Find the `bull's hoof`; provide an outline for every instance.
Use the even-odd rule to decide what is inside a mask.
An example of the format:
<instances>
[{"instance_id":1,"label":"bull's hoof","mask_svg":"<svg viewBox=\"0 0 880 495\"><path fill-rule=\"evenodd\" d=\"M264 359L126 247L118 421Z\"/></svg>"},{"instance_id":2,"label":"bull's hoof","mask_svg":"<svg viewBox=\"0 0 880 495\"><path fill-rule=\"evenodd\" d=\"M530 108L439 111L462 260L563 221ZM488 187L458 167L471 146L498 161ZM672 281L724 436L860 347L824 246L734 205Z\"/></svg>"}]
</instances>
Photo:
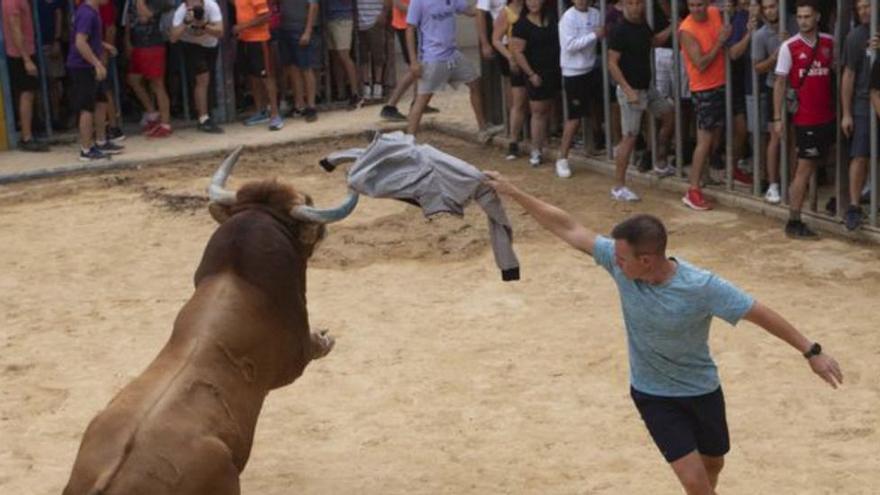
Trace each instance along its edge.
<instances>
[{"instance_id":1,"label":"bull's hoof","mask_svg":"<svg viewBox=\"0 0 880 495\"><path fill-rule=\"evenodd\" d=\"M329 335L328 330L322 330L317 333L312 332L311 337L312 359L319 359L327 355L333 348L335 344L335 339Z\"/></svg>"}]
</instances>

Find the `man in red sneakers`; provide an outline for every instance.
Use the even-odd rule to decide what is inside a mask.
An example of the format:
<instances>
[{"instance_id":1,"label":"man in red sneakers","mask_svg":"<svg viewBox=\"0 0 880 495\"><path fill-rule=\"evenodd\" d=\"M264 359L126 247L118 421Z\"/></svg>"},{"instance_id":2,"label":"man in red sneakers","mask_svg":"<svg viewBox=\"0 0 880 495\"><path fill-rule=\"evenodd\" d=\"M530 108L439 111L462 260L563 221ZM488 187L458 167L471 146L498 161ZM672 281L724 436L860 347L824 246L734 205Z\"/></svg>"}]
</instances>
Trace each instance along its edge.
<instances>
[{"instance_id":1,"label":"man in red sneakers","mask_svg":"<svg viewBox=\"0 0 880 495\"><path fill-rule=\"evenodd\" d=\"M832 77L834 41L832 36L818 32L820 14L816 0L798 0L797 5L796 19L800 32L780 46L775 72L777 76L774 86L774 108L773 119L777 132L781 134L783 109L786 102L785 87L786 77L790 87L796 94L796 110L793 117L798 157L797 169L789 192L790 218L785 227L785 232L788 237L799 239L817 239L817 234L801 221L801 210L810 180L819 162L828 152L836 139L835 121L836 117L834 102Z\"/></svg>"},{"instance_id":2,"label":"man in red sneakers","mask_svg":"<svg viewBox=\"0 0 880 495\"><path fill-rule=\"evenodd\" d=\"M128 82L145 111L142 123L145 135L149 137L160 138L171 135L169 97L165 87L166 52L165 39L160 27L161 14L174 6L173 2L168 0L128 0L125 16L126 36L126 51L129 59ZM155 106L150 94L143 84L144 79L148 80L149 86L156 99Z\"/></svg>"},{"instance_id":3,"label":"man in red sneakers","mask_svg":"<svg viewBox=\"0 0 880 495\"><path fill-rule=\"evenodd\" d=\"M724 46L731 33L730 25L725 25L719 8L709 5L709 0L688 0L689 15L680 26L682 51L697 119L697 143L693 153L689 190L681 200L689 207L695 210L707 210L712 207L704 198L700 185L703 170L708 159L720 143L721 132L725 119L725 79L726 75Z\"/></svg>"}]
</instances>

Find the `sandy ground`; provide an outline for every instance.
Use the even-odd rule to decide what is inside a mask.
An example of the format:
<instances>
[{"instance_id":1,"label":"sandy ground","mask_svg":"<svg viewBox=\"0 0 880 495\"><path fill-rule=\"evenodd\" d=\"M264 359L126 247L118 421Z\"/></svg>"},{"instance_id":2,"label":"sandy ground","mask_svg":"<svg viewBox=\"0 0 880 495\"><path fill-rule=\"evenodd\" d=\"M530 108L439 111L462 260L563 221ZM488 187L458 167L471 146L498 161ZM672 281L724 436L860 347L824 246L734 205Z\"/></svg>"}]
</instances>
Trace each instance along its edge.
<instances>
[{"instance_id":1,"label":"sandy ground","mask_svg":"<svg viewBox=\"0 0 880 495\"><path fill-rule=\"evenodd\" d=\"M309 305L313 327L329 327L339 340L331 356L310 366L299 382L270 394L263 410L250 463L243 475L244 494L679 494L676 480L653 445L629 398L625 341L615 287L606 273L589 259L548 236L516 206L509 206L524 279L502 284L488 245L486 219L475 205L463 219L441 216L427 222L417 209L394 201L364 199L352 218L333 227L309 269ZM192 274L214 225L201 194L217 161L200 161L144 170L0 187L0 494L58 494L65 483L86 424L120 388L143 369L167 339L174 316L192 292ZM874 494L880 485L880 343L878 336L879 249L827 238L814 244L786 241L777 222L728 210L698 214L684 210L677 196L649 190L643 203L624 207L608 200L609 179L580 171L571 181L556 180L549 167L531 171L523 161L508 164L493 152L443 136L427 135L428 141L481 166L505 170L524 187L561 205L601 232L637 210L658 213L670 225L672 253L731 279L784 314L838 358L846 374L846 386L835 392L814 376L798 354L747 322L734 329L718 321L710 337L727 396L732 445L720 486L722 494ZM335 202L344 192L341 174L327 176L315 164L326 151L359 143L339 140L326 145L290 146L244 157L231 183L279 175L315 196L320 205Z\"/></svg>"}]
</instances>

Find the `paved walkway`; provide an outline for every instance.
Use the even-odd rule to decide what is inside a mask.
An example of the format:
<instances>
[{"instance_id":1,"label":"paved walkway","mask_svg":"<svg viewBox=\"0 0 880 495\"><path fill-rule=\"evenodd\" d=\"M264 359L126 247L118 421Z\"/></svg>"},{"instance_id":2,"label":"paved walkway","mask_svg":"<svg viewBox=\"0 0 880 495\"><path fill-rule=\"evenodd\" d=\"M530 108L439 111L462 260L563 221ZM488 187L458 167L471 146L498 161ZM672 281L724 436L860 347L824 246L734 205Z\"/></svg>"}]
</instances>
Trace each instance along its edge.
<instances>
[{"instance_id":1,"label":"paved walkway","mask_svg":"<svg viewBox=\"0 0 880 495\"><path fill-rule=\"evenodd\" d=\"M269 131L266 125L246 127L239 123L224 126L225 134L213 135L200 132L194 128L178 129L171 137L160 139L150 139L131 133L124 142L125 152L111 159L88 163L81 162L78 157L79 143L53 146L49 153L30 153L19 151L0 152L0 183L87 169L100 169L143 164L188 155L208 154L223 150L230 150L240 145L262 146L297 141L352 134L375 129L403 128L406 124L385 122L379 117L380 105L372 105L353 111L342 109L320 113L318 121L310 124L299 118L286 120L282 131ZM440 109L442 113L425 116L423 123L428 124L437 121L476 133L477 128L470 109L467 90L463 89L438 93L431 103ZM400 110L405 111L409 98L405 98Z\"/></svg>"}]
</instances>

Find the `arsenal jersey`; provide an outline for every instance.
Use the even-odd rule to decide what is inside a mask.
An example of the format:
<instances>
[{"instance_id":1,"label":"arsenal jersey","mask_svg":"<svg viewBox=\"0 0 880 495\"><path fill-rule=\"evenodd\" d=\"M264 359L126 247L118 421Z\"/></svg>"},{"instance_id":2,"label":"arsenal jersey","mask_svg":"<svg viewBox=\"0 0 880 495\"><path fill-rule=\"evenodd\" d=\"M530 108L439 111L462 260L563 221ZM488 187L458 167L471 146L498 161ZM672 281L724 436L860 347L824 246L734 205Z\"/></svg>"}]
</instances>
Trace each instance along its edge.
<instances>
[{"instance_id":1,"label":"arsenal jersey","mask_svg":"<svg viewBox=\"0 0 880 495\"><path fill-rule=\"evenodd\" d=\"M793 118L794 124L798 126L813 126L826 124L836 120L835 99L832 93L833 37L824 33L818 33L817 46L809 42L799 33L786 41L780 46L775 73L779 76L788 77L789 87L796 89L798 94L799 107Z\"/></svg>"}]
</instances>

